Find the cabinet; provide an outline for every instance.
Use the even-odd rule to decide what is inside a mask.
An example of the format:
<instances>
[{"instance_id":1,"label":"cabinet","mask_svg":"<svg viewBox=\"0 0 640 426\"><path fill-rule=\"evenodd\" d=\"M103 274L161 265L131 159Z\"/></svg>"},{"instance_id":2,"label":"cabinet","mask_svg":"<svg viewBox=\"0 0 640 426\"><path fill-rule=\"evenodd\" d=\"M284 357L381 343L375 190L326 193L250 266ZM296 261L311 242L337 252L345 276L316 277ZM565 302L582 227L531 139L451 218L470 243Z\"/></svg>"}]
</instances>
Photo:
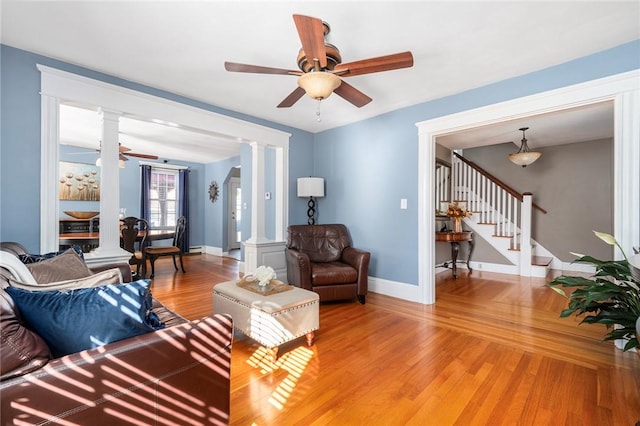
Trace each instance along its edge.
<instances>
[{"instance_id":1,"label":"cabinet","mask_svg":"<svg viewBox=\"0 0 640 426\"><path fill-rule=\"evenodd\" d=\"M91 219L59 219L59 234L76 233L82 233L99 232L99 216Z\"/></svg>"},{"instance_id":2,"label":"cabinet","mask_svg":"<svg viewBox=\"0 0 640 426\"><path fill-rule=\"evenodd\" d=\"M89 252L97 247L99 243L99 217L95 217L90 219L59 219L59 247L61 250L76 245L81 247L83 252Z\"/></svg>"}]
</instances>

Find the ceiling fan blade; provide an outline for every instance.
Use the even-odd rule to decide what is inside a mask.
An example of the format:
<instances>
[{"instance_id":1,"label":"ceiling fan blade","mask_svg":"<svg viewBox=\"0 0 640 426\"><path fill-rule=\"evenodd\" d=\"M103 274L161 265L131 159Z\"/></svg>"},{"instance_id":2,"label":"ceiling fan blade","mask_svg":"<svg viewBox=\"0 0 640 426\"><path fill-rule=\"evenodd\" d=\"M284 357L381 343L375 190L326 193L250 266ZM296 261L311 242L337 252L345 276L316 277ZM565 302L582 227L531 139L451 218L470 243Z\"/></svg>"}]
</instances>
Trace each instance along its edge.
<instances>
[{"instance_id":1,"label":"ceiling fan blade","mask_svg":"<svg viewBox=\"0 0 640 426\"><path fill-rule=\"evenodd\" d=\"M128 152L123 155L126 156L141 158L157 160L159 157L155 155L144 154Z\"/></svg>"},{"instance_id":2,"label":"ceiling fan blade","mask_svg":"<svg viewBox=\"0 0 640 426\"><path fill-rule=\"evenodd\" d=\"M353 76L371 73L380 72L404 68L413 67L413 57L410 51L389 55L362 60L346 63L342 63L335 66L334 72L342 77Z\"/></svg>"},{"instance_id":3,"label":"ceiling fan blade","mask_svg":"<svg viewBox=\"0 0 640 426\"><path fill-rule=\"evenodd\" d=\"M339 87L334 90L334 93L338 95L351 103L357 107L361 107L367 104L372 101L372 99L357 89L350 85L343 80Z\"/></svg>"},{"instance_id":4,"label":"ceiling fan blade","mask_svg":"<svg viewBox=\"0 0 640 426\"><path fill-rule=\"evenodd\" d=\"M294 75L300 75L303 74L299 71L268 67L252 65L236 63L232 62L225 62L225 68L227 71L236 72L252 73L269 74Z\"/></svg>"},{"instance_id":5,"label":"ceiling fan blade","mask_svg":"<svg viewBox=\"0 0 640 426\"><path fill-rule=\"evenodd\" d=\"M285 108L290 107L296 103L305 93L304 89L297 87L294 91L285 98L277 107L280 108Z\"/></svg>"},{"instance_id":6,"label":"ceiling fan blade","mask_svg":"<svg viewBox=\"0 0 640 426\"><path fill-rule=\"evenodd\" d=\"M119 145L119 151L120 153L124 153L130 151L131 149L127 147L120 144Z\"/></svg>"},{"instance_id":7,"label":"ceiling fan blade","mask_svg":"<svg viewBox=\"0 0 640 426\"><path fill-rule=\"evenodd\" d=\"M324 26L322 20L317 18L294 14L293 17L302 45L307 61L313 63L317 58L320 68L327 68L327 62L324 35Z\"/></svg>"}]
</instances>

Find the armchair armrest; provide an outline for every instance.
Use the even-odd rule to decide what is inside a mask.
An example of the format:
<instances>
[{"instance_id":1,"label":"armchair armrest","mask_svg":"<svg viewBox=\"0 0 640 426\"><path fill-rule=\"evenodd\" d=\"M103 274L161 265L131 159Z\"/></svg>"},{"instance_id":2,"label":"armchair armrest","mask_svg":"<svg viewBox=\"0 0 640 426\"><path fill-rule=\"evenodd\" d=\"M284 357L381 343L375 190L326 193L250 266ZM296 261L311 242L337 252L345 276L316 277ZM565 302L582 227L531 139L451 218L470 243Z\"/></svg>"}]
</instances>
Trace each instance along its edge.
<instances>
[{"instance_id":1,"label":"armchair armrest","mask_svg":"<svg viewBox=\"0 0 640 426\"><path fill-rule=\"evenodd\" d=\"M351 247L347 247L343 250L341 258L342 262L348 264L356 269L358 273L358 295L366 295L368 291L368 271L370 260L370 252Z\"/></svg>"},{"instance_id":2,"label":"armchair armrest","mask_svg":"<svg viewBox=\"0 0 640 426\"><path fill-rule=\"evenodd\" d=\"M295 285L303 289L312 290L311 273L311 264L308 256L305 254L296 250L285 248L285 255L287 267L287 279L289 284Z\"/></svg>"},{"instance_id":3,"label":"armchair armrest","mask_svg":"<svg viewBox=\"0 0 640 426\"><path fill-rule=\"evenodd\" d=\"M17 421L32 424L54 420L78 424L104 424L128 422L133 419L141 423L184 424L203 423L228 424L230 407L230 362L233 334L231 317L227 315L215 315L202 319L124 340L57 359L35 372L4 382L0 386L2 394L1 406L3 422Z\"/></svg>"}]
</instances>

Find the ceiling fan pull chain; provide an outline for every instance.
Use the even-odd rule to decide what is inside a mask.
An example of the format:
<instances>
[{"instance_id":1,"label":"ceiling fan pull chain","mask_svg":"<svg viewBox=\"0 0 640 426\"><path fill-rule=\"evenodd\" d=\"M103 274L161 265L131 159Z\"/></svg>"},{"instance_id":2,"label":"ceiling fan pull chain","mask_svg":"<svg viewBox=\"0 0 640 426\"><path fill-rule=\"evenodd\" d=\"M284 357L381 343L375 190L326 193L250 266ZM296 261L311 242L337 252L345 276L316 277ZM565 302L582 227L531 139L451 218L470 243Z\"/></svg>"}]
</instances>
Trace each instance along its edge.
<instances>
[{"instance_id":1,"label":"ceiling fan pull chain","mask_svg":"<svg viewBox=\"0 0 640 426\"><path fill-rule=\"evenodd\" d=\"M316 109L317 122L321 122L322 120L321 115L321 111L320 107L321 103L321 99L317 99L317 111Z\"/></svg>"}]
</instances>

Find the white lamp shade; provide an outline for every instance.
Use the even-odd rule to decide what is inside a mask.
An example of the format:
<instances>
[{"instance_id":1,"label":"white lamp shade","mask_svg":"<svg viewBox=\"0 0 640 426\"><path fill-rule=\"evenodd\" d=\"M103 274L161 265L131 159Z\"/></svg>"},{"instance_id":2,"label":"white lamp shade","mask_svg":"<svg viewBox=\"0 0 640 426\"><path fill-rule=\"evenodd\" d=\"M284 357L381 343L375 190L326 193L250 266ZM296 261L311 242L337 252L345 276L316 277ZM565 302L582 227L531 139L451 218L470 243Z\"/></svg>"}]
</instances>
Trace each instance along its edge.
<instances>
[{"instance_id":1,"label":"white lamp shade","mask_svg":"<svg viewBox=\"0 0 640 426\"><path fill-rule=\"evenodd\" d=\"M518 165L522 166L526 166L531 164L537 160L542 154L541 152L531 151L521 152L514 154L509 154L509 160Z\"/></svg>"},{"instance_id":2,"label":"white lamp shade","mask_svg":"<svg viewBox=\"0 0 640 426\"><path fill-rule=\"evenodd\" d=\"M326 72L311 72L301 75L298 79L298 85L305 90L307 95L315 99L325 99L329 97L333 91L335 89L341 85L341 79L334 74Z\"/></svg>"},{"instance_id":3,"label":"white lamp shade","mask_svg":"<svg viewBox=\"0 0 640 426\"><path fill-rule=\"evenodd\" d=\"M303 177L297 179L297 197L324 197L324 179L317 177Z\"/></svg>"},{"instance_id":4,"label":"white lamp shade","mask_svg":"<svg viewBox=\"0 0 640 426\"><path fill-rule=\"evenodd\" d=\"M121 169L125 168L125 164L124 160L120 159L119 158L118 164ZM97 159L95 165L98 167L102 167L102 162L100 157L98 158Z\"/></svg>"}]
</instances>

